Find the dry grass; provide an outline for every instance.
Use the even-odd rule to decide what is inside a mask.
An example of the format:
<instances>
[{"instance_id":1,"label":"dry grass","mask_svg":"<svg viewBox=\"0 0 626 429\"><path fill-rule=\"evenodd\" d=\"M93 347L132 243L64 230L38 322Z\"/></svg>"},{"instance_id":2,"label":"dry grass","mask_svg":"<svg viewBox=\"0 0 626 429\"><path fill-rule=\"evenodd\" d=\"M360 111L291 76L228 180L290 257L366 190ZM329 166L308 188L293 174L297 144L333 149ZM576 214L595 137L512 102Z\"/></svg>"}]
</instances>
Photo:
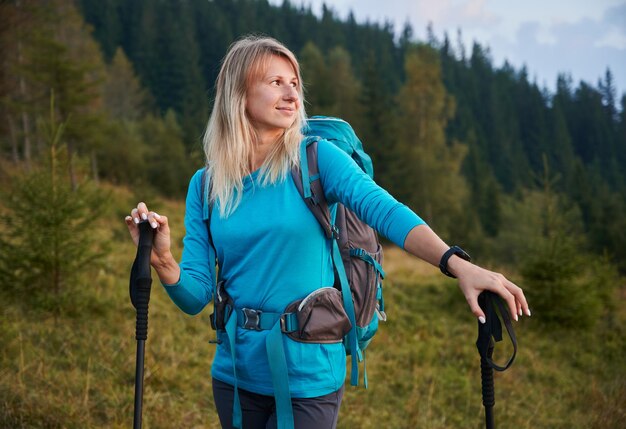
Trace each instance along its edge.
<instances>
[{"instance_id":1,"label":"dry grass","mask_svg":"<svg viewBox=\"0 0 626 429\"><path fill-rule=\"evenodd\" d=\"M123 217L135 198L128 190L113 189L118 206L111 205L107 223L117 244L103 271L81 285L89 302L87 315L53 318L35 311L24 311L13 299L5 300L0 318L0 428L124 428L132 426L135 346L134 335L134 312L128 298L128 273L134 250L124 231ZM385 268L388 274L385 289L389 322L383 326L366 355L370 389L347 387L339 428L477 428L484 427L480 394L479 358L475 348L476 324L453 280L446 279L435 269L391 247L385 252ZM592 332L553 331L524 318L517 326L520 350L515 365L505 373L496 375L496 419L500 427L533 428L617 428L625 421L626 387L625 363L626 349L626 314L622 294L619 313L612 319L610 330L603 322ZM218 428L218 421L213 407L209 366L213 355L207 308L200 317L188 318L171 303L155 277L150 310L150 330L147 344L144 404L144 428ZM146 201L162 214L170 216L177 254L181 248L183 206L175 201ZM498 345L501 360L509 350L506 345Z\"/></svg>"}]
</instances>

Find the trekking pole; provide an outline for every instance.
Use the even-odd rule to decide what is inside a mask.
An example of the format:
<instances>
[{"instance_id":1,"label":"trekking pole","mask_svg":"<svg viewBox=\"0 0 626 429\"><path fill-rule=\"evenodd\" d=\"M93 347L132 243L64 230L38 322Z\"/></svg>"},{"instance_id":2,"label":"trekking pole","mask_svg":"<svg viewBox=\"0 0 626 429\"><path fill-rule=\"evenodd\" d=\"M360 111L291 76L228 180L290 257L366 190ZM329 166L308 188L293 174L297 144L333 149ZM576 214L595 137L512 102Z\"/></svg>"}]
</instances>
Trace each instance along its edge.
<instances>
[{"instance_id":1,"label":"trekking pole","mask_svg":"<svg viewBox=\"0 0 626 429\"><path fill-rule=\"evenodd\" d=\"M152 280L151 275L150 257L151 253L154 235L154 231L146 220L138 224L139 232L140 233L136 257L131 270L130 283L129 289L131 301L136 310L136 335L137 345L136 362L135 385L134 414L133 429L141 429L142 423L142 411L145 343L147 338L148 324L148 307Z\"/></svg>"},{"instance_id":2,"label":"trekking pole","mask_svg":"<svg viewBox=\"0 0 626 429\"><path fill-rule=\"evenodd\" d=\"M484 291L478 296L478 302L485 315L485 324L478 323L478 337L476 343L481 359L481 371L482 395L483 405L485 409L485 420L487 429L495 429L495 421L493 411L495 403L494 374L493 370L503 371L510 367L515 358L517 350L517 342L509 314L498 295L492 292ZM502 340L502 328L501 323L495 308L497 306L513 345L513 354L505 366L500 366L494 363L492 359L495 346L495 343Z\"/></svg>"},{"instance_id":3,"label":"trekking pole","mask_svg":"<svg viewBox=\"0 0 626 429\"><path fill-rule=\"evenodd\" d=\"M481 356L481 373L482 395L482 399L485 410L486 429L495 429L495 426L493 412L493 408L495 404L494 376L493 369L489 364L486 359ZM489 359L493 356L494 345L492 339L487 352Z\"/></svg>"}]
</instances>

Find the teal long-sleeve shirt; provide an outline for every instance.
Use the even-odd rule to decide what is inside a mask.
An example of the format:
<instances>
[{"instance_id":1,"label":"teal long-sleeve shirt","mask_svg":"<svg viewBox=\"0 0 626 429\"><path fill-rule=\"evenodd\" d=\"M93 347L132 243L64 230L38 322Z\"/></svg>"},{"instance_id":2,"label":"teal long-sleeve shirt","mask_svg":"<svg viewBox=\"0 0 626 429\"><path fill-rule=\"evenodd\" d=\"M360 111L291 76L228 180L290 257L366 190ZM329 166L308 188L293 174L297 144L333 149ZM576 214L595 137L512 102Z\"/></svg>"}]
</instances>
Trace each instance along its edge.
<instances>
[{"instance_id":1,"label":"teal long-sleeve shirt","mask_svg":"<svg viewBox=\"0 0 626 429\"><path fill-rule=\"evenodd\" d=\"M261 186L258 180L258 170L245 178L241 203L229 217L221 218L218 202L212 210L210 227L215 249L210 246L204 220L201 194L202 169L191 178L186 201L184 248L180 265L181 273L178 283L164 286L174 303L186 313L197 314L211 301L215 283L215 251L221 276L237 308L251 308L268 312L282 312L287 305L322 287L332 286L334 279L330 241L325 236L321 227L303 201L290 175L275 185ZM318 165L322 184L329 206L340 202L352 210L363 220L402 248L409 230L425 222L407 207L397 201L361 170L347 154L329 142L323 140L318 143ZM289 373L291 396L304 398L324 395L337 390L343 385L346 373L346 358L343 344L312 344L296 342L283 334L283 338ZM273 395L273 390L265 346L265 338L269 331L253 331L237 327L236 348L237 381L240 388L260 394ZM234 385L232 362L229 348L225 342L217 346L212 368L212 377Z\"/></svg>"}]
</instances>

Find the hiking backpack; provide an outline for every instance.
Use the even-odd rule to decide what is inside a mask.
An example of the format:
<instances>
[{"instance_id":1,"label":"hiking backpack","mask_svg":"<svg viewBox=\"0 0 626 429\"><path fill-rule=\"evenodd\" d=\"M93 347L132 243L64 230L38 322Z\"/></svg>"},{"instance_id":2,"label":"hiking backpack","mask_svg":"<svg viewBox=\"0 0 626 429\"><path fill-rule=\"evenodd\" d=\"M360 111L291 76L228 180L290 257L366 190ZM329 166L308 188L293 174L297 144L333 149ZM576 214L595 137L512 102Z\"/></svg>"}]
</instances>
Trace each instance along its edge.
<instances>
[{"instance_id":1,"label":"hiking backpack","mask_svg":"<svg viewBox=\"0 0 626 429\"><path fill-rule=\"evenodd\" d=\"M364 359L364 351L377 331L379 320L386 321L382 288L384 273L382 266L383 253L375 230L363 222L350 210L339 202L331 213L321 185L317 162L317 144L320 139L325 139L346 152L366 174L373 178L373 167L370 157L364 152L362 144L349 124L342 119L322 116L314 116L308 119L307 127L303 130L307 138L302 142L300 156L300 167L292 169L292 176L297 187L305 202L322 227L328 239L333 241L332 255L335 271L335 287L341 291L345 309L353 327L344 340L347 354L352 355L351 384L358 385L358 363ZM364 384L367 388L367 378L364 366ZM350 294L342 293L349 290Z\"/></svg>"}]
</instances>

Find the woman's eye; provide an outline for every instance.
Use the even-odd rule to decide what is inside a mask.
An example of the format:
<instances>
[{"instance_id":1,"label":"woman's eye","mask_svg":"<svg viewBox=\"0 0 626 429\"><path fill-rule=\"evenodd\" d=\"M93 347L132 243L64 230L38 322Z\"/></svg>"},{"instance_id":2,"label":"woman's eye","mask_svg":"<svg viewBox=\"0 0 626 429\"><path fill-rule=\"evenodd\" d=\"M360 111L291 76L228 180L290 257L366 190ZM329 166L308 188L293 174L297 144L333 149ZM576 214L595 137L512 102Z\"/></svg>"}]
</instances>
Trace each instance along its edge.
<instances>
[{"instance_id":1,"label":"woman's eye","mask_svg":"<svg viewBox=\"0 0 626 429\"><path fill-rule=\"evenodd\" d=\"M280 85L279 84L279 80L273 80L271 83L271 85L276 86Z\"/></svg>"},{"instance_id":2,"label":"woman's eye","mask_svg":"<svg viewBox=\"0 0 626 429\"><path fill-rule=\"evenodd\" d=\"M297 82L291 82L291 86L295 88L297 88Z\"/></svg>"}]
</instances>

